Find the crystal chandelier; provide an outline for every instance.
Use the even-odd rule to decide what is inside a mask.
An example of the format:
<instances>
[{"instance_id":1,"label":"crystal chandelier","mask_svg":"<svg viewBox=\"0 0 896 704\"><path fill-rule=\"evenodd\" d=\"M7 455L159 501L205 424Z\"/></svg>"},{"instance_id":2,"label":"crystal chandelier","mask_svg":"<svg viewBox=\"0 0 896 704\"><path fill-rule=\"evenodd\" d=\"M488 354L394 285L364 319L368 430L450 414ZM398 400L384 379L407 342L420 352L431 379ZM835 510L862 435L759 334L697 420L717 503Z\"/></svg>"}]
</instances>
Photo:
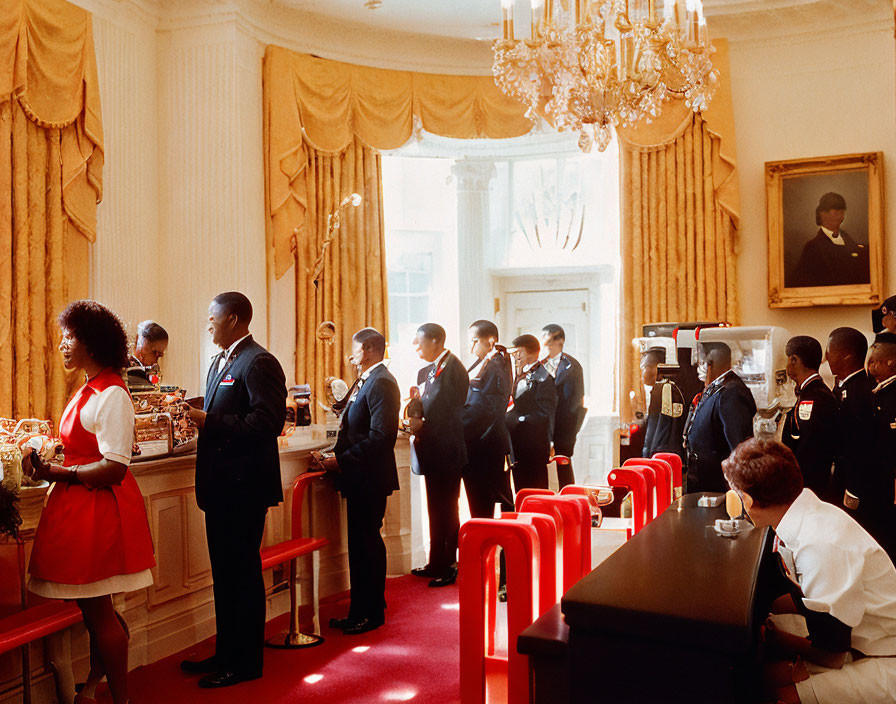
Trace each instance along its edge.
<instances>
[{"instance_id":1,"label":"crystal chandelier","mask_svg":"<svg viewBox=\"0 0 896 704\"><path fill-rule=\"evenodd\" d=\"M715 90L718 74L710 59L714 50L709 38L701 0L664 0L661 17L657 15L657 0L531 0L531 36L522 40L514 38L513 17L514 0L501 0L503 13L503 38L495 41L493 71L499 89L527 106L526 116L534 121L542 114L558 131L571 130L579 132L579 148L588 153L595 142L601 152L608 146L614 126L627 126L657 117L665 101L671 97L682 98L696 113L704 108Z\"/></svg>"}]
</instances>

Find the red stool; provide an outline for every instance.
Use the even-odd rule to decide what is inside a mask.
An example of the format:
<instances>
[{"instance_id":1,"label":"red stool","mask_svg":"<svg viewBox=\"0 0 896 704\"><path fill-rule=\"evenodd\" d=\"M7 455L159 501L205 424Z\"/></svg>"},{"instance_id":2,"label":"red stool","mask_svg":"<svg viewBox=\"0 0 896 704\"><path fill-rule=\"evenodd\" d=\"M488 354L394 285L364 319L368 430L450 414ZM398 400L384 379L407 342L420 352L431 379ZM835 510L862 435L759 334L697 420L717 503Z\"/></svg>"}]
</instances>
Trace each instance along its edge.
<instances>
[{"instance_id":1,"label":"red stool","mask_svg":"<svg viewBox=\"0 0 896 704\"><path fill-rule=\"evenodd\" d=\"M283 542L261 548L262 569L266 570L276 565L289 561L290 622L288 631L269 639L265 644L270 647L291 649L315 646L324 641L320 635L300 633L299 616L299 603L297 589L298 576L297 561L299 557L310 557L311 562L309 584L310 584L313 630L319 631L319 604L318 589L319 567L319 550L330 543L328 539L319 537L302 537L302 510L305 491L311 483L325 474L324 472L307 472L298 476L293 485L291 513L291 538Z\"/></svg>"},{"instance_id":2,"label":"red stool","mask_svg":"<svg viewBox=\"0 0 896 704\"><path fill-rule=\"evenodd\" d=\"M672 479L672 467L664 460L659 459L637 458L632 458L623 463L623 466L636 465L646 466L653 468L656 478L656 509L655 514L657 515L663 511L671 504L673 488Z\"/></svg>"},{"instance_id":3,"label":"red stool","mask_svg":"<svg viewBox=\"0 0 896 704\"><path fill-rule=\"evenodd\" d=\"M515 501L514 503L516 512L520 512L522 503L528 496L552 496L557 494L552 489L530 488L523 488L516 491Z\"/></svg>"},{"instance_id":4,"label":"red stool","mask_svg":"<svg viewBox=\"0 0 896 704\"><path fill-rule=\"evenodd\" d=\"M554 606L562 596L559 578L561 571L557 568L562 558L562 545L556 520L551 516L541 513L529 513L507 512L500 515L501 520L514 520L521 518L530 521L538 533L541 559L539 576L538 607L537 612L539 616Z\"/></svg>"},{"instance_id":5,"label":"red stool","mask_svg":"<svg viewBox=\"0 0 896 704\"><path fill-rule=\"evenodd\" d=\"M628 488L632 496L632 527L627 530L627 538L630 538L644 527L648 521L648 511L647 507L648 499L647 484L644 473L630 466L611 470L608 476L608 481L611 486Z\"/></svg>"},{"instance_id":6,"label":"red stool","mask_svg":"<svg viewBox=\"0 0 896 704\"><path fill-rule=\"evenodd\" d=\"M562 559L562 583L561 590L564 594L570 587L591 571L591 516L588 499L583 496L536 495L527 497L522 503L522 512L543 513L553 517L558 525L561 543Z\"/></svg>"},{"instance_id":7,"label":"red stool","mask_svg":"<svg viewBox=\"0 0 896 704\"><path fill-rule=\"evenodd\" d=\"M683 492L683 477L682 479L683 470L682 459L678 454L669 452L660 452L654 454L652 458L665 460L672 467L673 495L673 500L676 500L682 496Z\"/></svg>"},{"instance_id":8,"label":"red stool","mask_svg":"<svg viewBox=\"0 0 896 704\"><path fill-rule=\"evenodd\" d=\"M537 614L536 589L541 569L541 560L538 531L529 517L519 516L515 520L471 519L461 526L459 537L460 677L461 704L482 704L486 703L487 672L503 667L504 659L493 654L493 636L487 636L488 605L494 598L495 551L499 546L504 550L507 568L508 654L506 661L507 704L528 704L530 691L528 665L528 657L519 653L513 645L522 631L534 622Z\"/></svg>"},{"instance_id":9,"label":"red stool","mask_svg":"<svg viewBox=\"0 0 896 704\"><path fill-rule=\"evenodd\" d=\"M646 498L646 519L647 523L651 522L657 515L656 504L656 487L657 481L656 472L653 468L638 461L627 460L632 464L624 464L623 466L631 468L643 474L645 481L647 493Z\"/></svg>"}]
</instances>

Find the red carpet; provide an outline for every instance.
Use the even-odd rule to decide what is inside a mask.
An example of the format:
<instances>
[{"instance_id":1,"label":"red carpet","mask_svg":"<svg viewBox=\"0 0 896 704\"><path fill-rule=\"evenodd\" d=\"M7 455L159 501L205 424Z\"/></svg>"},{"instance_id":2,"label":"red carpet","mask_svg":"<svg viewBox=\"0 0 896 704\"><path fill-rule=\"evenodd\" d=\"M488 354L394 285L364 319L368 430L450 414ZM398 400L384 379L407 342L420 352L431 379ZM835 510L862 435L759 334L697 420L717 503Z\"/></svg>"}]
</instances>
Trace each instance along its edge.
<instances>
[{"instance_id":1,"label":"red carpet","mask_svg":"<svg viewBox=\"0 0 896 704\"><path fill-rule=\"evenodd\" d=\"M213 638L185 651L130 673L130 696L133 704L190 702L195 704L278 703L311 704L319 702L328 704L394 702L407 701L419 704L453 704L459 701L458 668L458 591L456 586L429 590L426 580L410 576L387 579L386 596L388 607L385 626L364 635L348 636L327 626L329 618L346 616L348 606L348 596L321 604L321 633L326 639L321 646L293 651L265 648L265 673L262 679L219 690L204 690L197 687L198 677L184 675L178 667L184 657L205 657L213 653ZM267 624L270 635L285 629L285 615Z\"/></svg>"}]
</instances>

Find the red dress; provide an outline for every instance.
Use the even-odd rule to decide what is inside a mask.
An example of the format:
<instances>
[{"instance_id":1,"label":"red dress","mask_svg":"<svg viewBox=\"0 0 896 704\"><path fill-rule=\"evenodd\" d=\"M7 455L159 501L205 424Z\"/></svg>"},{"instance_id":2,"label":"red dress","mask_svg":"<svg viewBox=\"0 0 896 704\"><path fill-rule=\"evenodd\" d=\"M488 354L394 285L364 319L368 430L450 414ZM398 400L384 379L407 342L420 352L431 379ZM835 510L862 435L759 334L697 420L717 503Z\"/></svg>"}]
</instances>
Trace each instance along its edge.
<instances>
[{"instance_id":1,"label":"red dress","mask_svg":"<svg viewBox=\"0 0 896 704\"><path fill-rule=\"evenodd\" d=\"M128 469L120 485L92 489L80 484L57 483L50 492L37 528L29 568L31 576L40 580L65 585L85 585L120 576L143 572L154 566L153 546L142 495L132 474ZM91 379L80 389L62 417L60 425L60 438L64 444L65 467L96 462L102 459L96 435L86 430L81 423L81 411L92 396L114 385L127 389L121 376L112 369L106 369Z\"/></svg>"}]
</instances>

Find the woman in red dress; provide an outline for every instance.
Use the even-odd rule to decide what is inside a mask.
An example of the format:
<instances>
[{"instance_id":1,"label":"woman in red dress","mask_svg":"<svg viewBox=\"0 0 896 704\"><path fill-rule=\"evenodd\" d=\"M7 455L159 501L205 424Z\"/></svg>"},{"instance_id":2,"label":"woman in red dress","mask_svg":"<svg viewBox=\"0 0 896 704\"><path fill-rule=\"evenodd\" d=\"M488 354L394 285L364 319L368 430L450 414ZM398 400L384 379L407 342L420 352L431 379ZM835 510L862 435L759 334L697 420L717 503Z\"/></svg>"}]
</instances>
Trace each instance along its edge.
<instances>
[{"instance_id":1,"label":"woman in red dress","mask_svg":"<svg viewBox=\"0 0 896 704\"><path fill-rule=\"evenodd\" d=\"M144 588L153 583L150 570L154 565L153 548L142 495L129 469L134 433L134 409L121 374L128 361L126 332L114 312L93 301L75 301L58 317L63 336L59 347L67 370L84 370L86 381L69 403L62 416L59 429L65 455L64 465L48 465L32 454L24 464L35 479L45 479L53 483L37 529L29 569L29 589L42 596L77 600L90 638L90 675L75 702L94 702L96 684L106 675L114 704L127 703L128 636L123 620L114 610L111 594Z\"/></svg>"}]
</instances>

